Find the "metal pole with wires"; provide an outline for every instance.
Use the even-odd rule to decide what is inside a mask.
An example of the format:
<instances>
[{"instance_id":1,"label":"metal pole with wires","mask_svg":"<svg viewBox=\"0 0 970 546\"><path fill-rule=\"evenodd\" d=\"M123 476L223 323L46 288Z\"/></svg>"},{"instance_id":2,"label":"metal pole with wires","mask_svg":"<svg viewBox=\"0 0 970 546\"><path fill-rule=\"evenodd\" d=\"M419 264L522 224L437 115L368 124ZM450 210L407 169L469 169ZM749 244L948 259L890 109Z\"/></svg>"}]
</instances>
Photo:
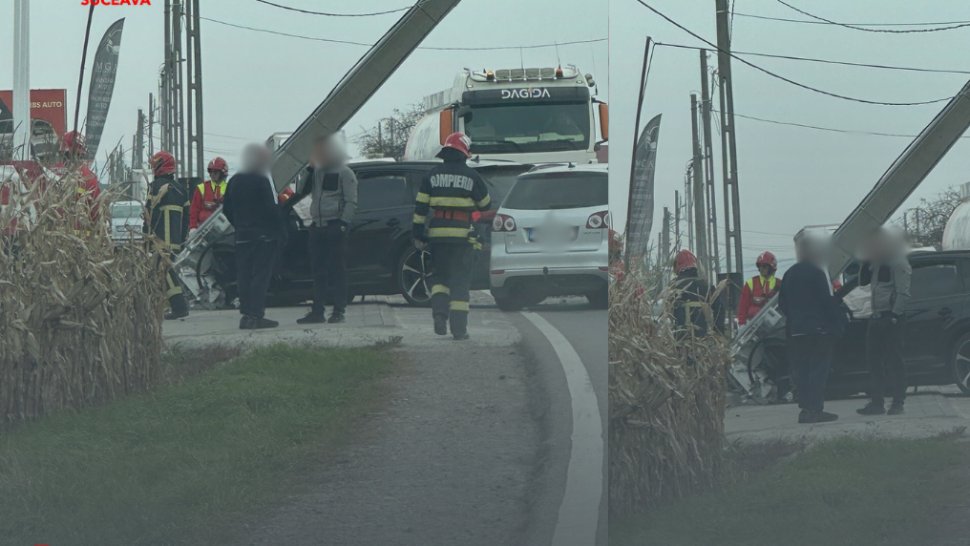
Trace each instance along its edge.
<instances>
[{"instance_id":1,"label":"metal pole with wires","mask_svg":"<svg viewBox=\"0 0 970 546\"><path fill-rule=\"evenodd\" d=\"M692 176L690 181L693 206L694 238L695 242L694 249L699 262L702 266L701 276L710 282L712 271L708 254L707 231L708 227L705 203L705 189L703 177L702 152L700 143L698 111L699 106L696 94L690 94L691 111L693 160L691 168Z\"/></svg>"},{"instance_id":2,"label":"metal pole with wires","mask_svg":"<svg viewBox=\"0 0 970 546\"><path fill-rule=\"evenodd\" d=\"M716 195L714 177L714 169L713 146L711 119L712 111L711 96L708 79L707 51L702 49L700 53L701 83L701 117L703 129L703 144L704 175L706 190L708 227L710 255L713 263L713 272L717 275L721 275L720 255L717 228Z\"/></svg>"},{"instance_id":3,"label":"metal pole with wires","mask_svg":"<svg viewBox=\"0 0 970 546\"><path fill-rule=\"evenodd\" d=\"M727 0L715 0L716 10L719 85L721 89L721 117L722 143L726 143L727 154L721 159L726 165L724 171L727 175L724 180L726 197L724 218L726 238L725 242L727 250L733 253L736 272L743 277L743 262L738 181L736 134L734 112L733 79L731 69L729 5ZM733 290L730 302L733 307Z\"/></svg>"}]
</instances>

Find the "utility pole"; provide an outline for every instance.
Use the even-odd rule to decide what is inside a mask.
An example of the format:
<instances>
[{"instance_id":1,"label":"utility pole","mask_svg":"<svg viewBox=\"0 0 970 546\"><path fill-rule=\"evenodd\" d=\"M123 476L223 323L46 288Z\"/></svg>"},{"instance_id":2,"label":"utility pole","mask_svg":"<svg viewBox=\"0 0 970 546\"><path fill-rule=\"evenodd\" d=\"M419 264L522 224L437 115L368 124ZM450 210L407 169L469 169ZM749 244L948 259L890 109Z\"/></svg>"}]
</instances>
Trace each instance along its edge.
<instances>
[{"instance_id":1,"label":"utility pole","mask_svg":"<svg viewBox=\"0 0 970 546\"><path fill-rule=\"evenodd\" d=\"M682 248L680 228L681 220L681 200L679 191L675 191L675 205L674 212L675 216L674 227L674 242L678 251Z\"/></svg>"},{"instance_id":2,"label":"utility pole","mask_svg":"<svg viewBox=\"0 0 970 546\"><path fill-rule=\"evenodd\" d=\"M144 156L145 118L143 111L139 108L137 115L137 123L134 144L132 150L132 168L137 169L142 169L142 161Z\"/></svg>"},{"instance_id":3,"label":"utility pole","mask_svg":"<svg viewBox=\"0 0 970 546\"><path fill-rule=\"evenodd\" d=\"M724 176L725 236L726 254L730 255L733 251L735 271L740 278L743 272L743 263L739 199L735 118L734 113L733 79L731 69L731 59L730 30L728 0L715 0L718 55L718 70L720 98L722 141L722 172ZM736 308L735 293L737 286L728 291L729 296L728 301L729 309ZM733 273L729 264L728 273Z\"/></svg>"},{"instance_id":4,"label":"utility pole","mask_svg":"<svg viewBox=\"0 0 970 546\"><path fill-rule=\"evenodd\" d=\"M699 262L703 268L703 276L710 281L711 270L706 236L708 227L705 206L705 191L703 177L702 155L698 127L698 103L696 94L690 94L691 110L692 138L693 153L691 189L694 213L693 221L694 225L695 252Z\"/></svg>"},{"instance_id":5,"label":"utility pole","mask_svg":"<svg viewBox=\"0 0 970 546\"><path fill-rule=\"evenodd\" d=\"M171 14L172 20L171 24L172 34L172 51L170 69L173 116L173 150L178 168L177 176L184 176L186 172L186 149L183 101L182 54L182 28L183 0L174 0Z\"/></svg>"},{"instance_id":6,"label":"utility pole","mask_svg":"<svg viewBox=\"0 0 970 546\"><path fill-rule=\"evenodd\" d=\"M154 140L153 142L154 134L155 112L154 96L150 93L149 96L149 106L147 126L148 156L151 157L154 153Z\"/></svg>"},{"instance_id":7,"label":"utility pole","mask_svg":"<svg viewBox=\"0 0 970 546\"><path fill-rule=\"evenodd\" d=\"M161 134L161 150L172 151L172 116L170 75L172 62L172 37L171 26L172 0L165 0L164 7L164 48L163 63L160 73L159 96L160 102Z\"/></svg>"},{"instance_id":8,"label":"utility pole","mask_svg":"<svg viewBox=\"0 0 970 546\"><path fill-rule=\"evenodd\" d=\"M687 247L693 251L695 246L693 214L694 207L693 198L692 180L693 176L693 159L688 165L685 175L684 186L685 216L687 227Z\"/></svg>"},{"instance_id":9,"label":"utility pole","mask_svg":"<svg viewBox=\"0 0 970 546\"><path fill-rule=\"evenodd\" d=\"M707 51L701 48L700 53L701 83L701 117L703 129L703 146L704 174L707 202L707 218L709 225L707 232L709 236L709 256L712 256L713 266L713 272L717 275L721 274L720 258L717 229L716 196L714 177L713 144L712 138L711 117L712 106L708 78Z\"/></svg>"},{"instance_id":10,"label":"utility pole","mask_svg":"<svg viewBox=\"0 0 970 546\"><path fill-rule=\"evenodd\" d=\"M187 45L186 66L187 88L186 100L187 134L186 148L187 152L186 161L187 176L193 176L204 177L202 101L202 83L201 58L199 0L185 0L187 29L186 36Z\"/></svg>"},{"instance_id":11,"label":"utility pole","mask_svg":"<svg viewBox=\"0 0 970 546\"><path fill-rule=\"evenodd\" d=\"M14 0L12 63L13 69L13 93L12 115L13 131L11 145L12 158L26 160L30 159L30 137L31 133L30 106L31 102L29 96L30 91L29 74L30 63L29 48L29 0Z\"/></svg>"},{"instance_id":12,"label":"utility pole","mask_svg":"<svg viewBox=\"0 0 970 546\"><path fill-rule=\"evenodd\" d=\"M664 260L669 259L671 250L670 247L670 226L671 216L668 208L664 206L663 211L661 239L661 245L659 250Z\"/></svg>"}]
</instances>

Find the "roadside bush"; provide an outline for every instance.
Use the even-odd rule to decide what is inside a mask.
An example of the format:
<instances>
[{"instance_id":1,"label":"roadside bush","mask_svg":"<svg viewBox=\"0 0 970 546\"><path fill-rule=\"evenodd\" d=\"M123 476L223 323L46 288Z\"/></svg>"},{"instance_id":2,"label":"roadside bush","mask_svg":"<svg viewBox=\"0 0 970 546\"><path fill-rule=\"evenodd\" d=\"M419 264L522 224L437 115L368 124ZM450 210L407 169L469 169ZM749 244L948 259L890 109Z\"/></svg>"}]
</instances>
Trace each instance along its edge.
<instances>
[{"instance_id":1,"label":"roadside bush","mask_svg":"<svg viewBox=\"0 0 970 546\"><path fill-rule=\"evenodd\" d=\"M8 180L5 184L9 202L0 213L0 354L0 423L33 418L57 410L103 402L124 394L149 388L157 378L162 344L161 327L164 298L161 271L164 262L151 243L112 244L107 232L107 192L96 202L78 191L78 181L72 176L14 187ZM100 218L92 209L103 210Z\"/></svg>"},{"instance_id":2,"label":"roadside bush","mask_svg":"<svg viewBox=\"0 0 970 546\"><path fill-rule=\"evenodd\" d=\"M611 286L609 316L609 504L611 513L619 515L647 511L664 499L674 498L714 484L722 467L724 440L725 376L728 354L726 341L718 336L678 340L672 326L670 303L677 297L675 289L658 289L655 275L631 275ZM659 293L657 304L649 297Z\"/></svg>"}]
</instances>

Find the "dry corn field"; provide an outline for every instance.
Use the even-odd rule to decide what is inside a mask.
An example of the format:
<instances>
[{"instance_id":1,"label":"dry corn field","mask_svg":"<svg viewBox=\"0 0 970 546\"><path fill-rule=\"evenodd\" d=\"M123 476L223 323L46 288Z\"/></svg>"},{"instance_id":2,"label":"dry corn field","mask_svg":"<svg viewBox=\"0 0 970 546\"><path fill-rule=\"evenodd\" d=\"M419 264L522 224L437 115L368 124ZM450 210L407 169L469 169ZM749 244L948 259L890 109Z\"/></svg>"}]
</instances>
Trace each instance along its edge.
<instances>
[{"instance_id":1,"label":"dry corn field","mask_svg":"<svg viewBox=\"0 0 970 546\"><path fill-rule=\"evenodd\" d=\"M161 345L161 320L165 294L160 279L161 258L151 247L140 243L113 244L107 233L107 203L111 198L105 191L97 202L78 191L78 181L67 178L54 182L12 187L11 203L0 214L1 243L0 254L0 423L34 418L57 410L99 403L130 392L141 391L151 387L158 374ZM100 219L90 213L93 206L102 211Z\"/></svg>"},{"instance_id":2,"label":"dry corn field","mask_svg":"<svg viewBox=\"0 0 970 546\"><path fill-rule=\"evenodd\" d=\"M670 306L653 312L649 288L644 295L638 294L637 286L649 286L650 278L641 276L628 278L611 286L609 317L609 504L611 512L619 515L647 511L661 501L712 485L721 468L723 444L724 391L727 356L726 342L715 336L677 341L673 332ZM659 295L659 301L671 302L676 295L667 290Z\"/></svg>"}]
</instances>

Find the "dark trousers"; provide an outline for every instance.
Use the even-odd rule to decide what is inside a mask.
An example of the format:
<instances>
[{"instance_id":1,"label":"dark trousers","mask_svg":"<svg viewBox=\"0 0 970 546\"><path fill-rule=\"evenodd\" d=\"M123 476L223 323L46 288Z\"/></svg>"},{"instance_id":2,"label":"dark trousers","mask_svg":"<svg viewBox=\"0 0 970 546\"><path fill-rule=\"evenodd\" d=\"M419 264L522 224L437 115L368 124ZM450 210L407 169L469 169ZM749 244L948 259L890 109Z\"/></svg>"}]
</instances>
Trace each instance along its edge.
<instances>
[{"instance_id":1,"label":"dark trousers","mask_svg":"<svg viewBox=\"0 0 970 546\"><path fill-rule=\"evenodd\" d=\"M267 237L254 237L241 242L237 240L235 247L237 276L237 285L240 304L241 315L259 318L264 318L266 297L275 267L280 245L277 240Z\"/></svg>"},{"instance_id":2,"label":"dark trousers","mask_svg":"<svg viewBox=\"0 0 970 546\"><path fill-rule=\"evenodd\" d=\"M309 255L314 287L314 296L311 313L324 315L326 301L332 302L334 313L343 313L347 303L347 266L346 262L347 246L347 235L346 226L339 222L331 222L324 226L311 226L309 234Z\"/></svg>"},{"instance_id":3,"label":"dark trousers","mask_svg":"<svg viewBox=\"0 0 970 546\"><path fill-rule=\"evenodd\" d=\"M870 318L868 325L866 343L867 358L870 374L870 384L869 395L872 402L878 404L884 404L884 398L887 393L893 398L894 402L903 403L907 384L905 368L902 356L903 325L898 322L894 325L889 317Z\"/></svg>"},{"instance_id":4,"label":"dark trousers","mask_svg":"<svg viewBox=\"0 0 970 546\"><path fill-rule=\"evenodd\" d=\"M188 304L183 292L181 280L173 267L168 267L165 272L165 285L166 295L168 298L170 311L175 314L183 314L188 312ZM168 260L174 260L174 253L170 251L164 251Z\"/></svg>"},{"instance_id":5,"label":"dark trousers","mask_svg":"<svg viewBox=\"0 0 970 546\"><path fill-rule=\"evenodd\" d=\"M835 338L829 335L803 335L788 337L786 342L788 356L798 394L799 407L804 410L816 412L823 410L826 382L830 370Z\"/></svg>"},{"instance_id":6,"label":"dark trousers","mask_svg":"<svg viewBox=\"0 0 970 546\"><path fill-rule=\"evenodd\" d=\"M469 305L469 291L472 271L473 253L471 245L464 243L436 243L432 242L430 246L431 258L433 268L432 277L431 300L433 317L437 320L449 320L452 334L463 334L467 332Z\"/></svg>"}]
</instances>

